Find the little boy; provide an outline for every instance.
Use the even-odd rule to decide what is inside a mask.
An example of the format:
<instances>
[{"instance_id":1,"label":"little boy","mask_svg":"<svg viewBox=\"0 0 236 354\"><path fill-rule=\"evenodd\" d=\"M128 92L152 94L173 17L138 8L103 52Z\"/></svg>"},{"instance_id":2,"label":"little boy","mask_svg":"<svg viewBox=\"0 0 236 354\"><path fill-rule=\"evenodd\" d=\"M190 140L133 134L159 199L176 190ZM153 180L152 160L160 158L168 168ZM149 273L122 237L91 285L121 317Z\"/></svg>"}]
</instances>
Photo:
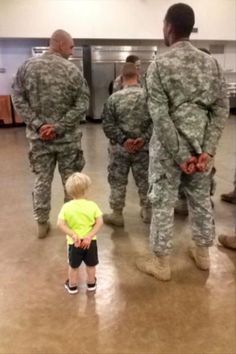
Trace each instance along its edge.
<instances>
[{"instance_id":1,"label":"little boy","mask_svg":"<svg viewBox=\"0 0 236 354\"><path fill-rule=\"evenodd\" d=\"M74 294L78 292L78 270L83 260L86 265L87 275L87 290L92 291L96 290L96 271L95 267L98 263L96 235L103 223L102 217L102 213L96 203L85 198L85 194L88 188L91 184L90 178L85 174L76 172L69 177L65 185L66 191L73 200L70 201L64 204L59 214L57 225L67 236L69 266L68 275L68 279L64 285L67 290L70 294Z\"/></svg>"}]
</instances>

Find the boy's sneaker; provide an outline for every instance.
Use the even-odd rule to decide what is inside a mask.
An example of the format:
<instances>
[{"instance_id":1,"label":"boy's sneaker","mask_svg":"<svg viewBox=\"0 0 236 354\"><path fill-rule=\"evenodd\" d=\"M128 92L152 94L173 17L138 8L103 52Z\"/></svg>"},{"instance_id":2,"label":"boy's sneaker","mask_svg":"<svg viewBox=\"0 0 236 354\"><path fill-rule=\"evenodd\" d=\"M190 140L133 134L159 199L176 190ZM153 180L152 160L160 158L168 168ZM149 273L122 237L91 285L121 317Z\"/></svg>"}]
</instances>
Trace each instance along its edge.
<instances>
[{"instance_id":1,"label":"boy's sneaker","mask_svg":"<svg viewBox=\"0 0 236 354\"><path fill-rule=\"evenodd\" d=\"M95 277L95 282L91 284L88 284L87 282L87 291L95 291L97 287L97 283L96 285L97 282Z\"/></svg>"},{"instance_id":2,"label":"boy's sneaker","mask_svg":"<svg viewBox=\"0 0 236 354\"><path fill-rule=\"evenodd\" d=\"M78 293L78 287L76 286L71 287L69 284L69 280L67 279L64 285L65 289L71 294L74 294Z\"/></svg>"}]
</instances>

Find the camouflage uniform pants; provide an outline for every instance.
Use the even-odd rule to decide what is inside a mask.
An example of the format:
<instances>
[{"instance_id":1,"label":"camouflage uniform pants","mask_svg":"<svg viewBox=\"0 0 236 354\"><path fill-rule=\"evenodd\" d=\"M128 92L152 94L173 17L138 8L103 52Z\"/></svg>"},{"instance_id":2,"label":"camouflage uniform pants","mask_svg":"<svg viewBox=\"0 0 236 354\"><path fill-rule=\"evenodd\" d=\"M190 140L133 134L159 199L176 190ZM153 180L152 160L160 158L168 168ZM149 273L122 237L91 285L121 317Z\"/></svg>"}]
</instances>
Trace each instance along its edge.
<instances>
[{"instance_id":1,"label":"camouflage uniform pants","mask_svg":"<svg viewBox=\"0 0 236 354\"><path fill-rule=\"evenodd\" d=\"M125 204L126 188L128 181L128 175L131 168L135 182L137 186L140 199L140 205L145 207L149 207L149 202L147 197L148 187L148 175L149 153L146 148L134 154L131 154L125 151L123 147L117 144L118 145L110 145L108 149L109 156L108 177L108 181L110 185L111 189L110 200L109 198L111 210L112 209L120 210L124 208Z\"/></svg>"},{"instance_id":2,"label":"camouflage uniform pants","mask_svg":"<svg viewBox=\"0 0 236 354\"><path fill-rule=\"evenodd\" d=\"M214 177L216 173L216 169L214 166L211 171L211 181L210 194L212 197L215 193L216 189L216 181ZM186 176L183 172L181 178L181 183L179 189L178 195L178 199L185 200L186 198L184 191L184 187L182 187L185 182L184 183Z\"/></svg>"},{"instance_id":3,"label":"camouflage uniform pants","mask_svg":"<svg viewBox=\"0 0 236 354\"><path fill-rule=\"evenodd\" d=\"M174 206L178 196L178 190L181 180L181 171L172 159L168 158L163 160L150 156L150 183L149 196L152 206L152 219L150 231L150 240L152 249L158 256L171 254L174 225ZM210 196L211 180L211 167L207 173L195 173L193 176L185 175L184 180L183 188L187 199L192 229L192 237L196 244L200 246L208 246L212 245L215 234L214 222Z\"/></svg>"},{"instance_id":4,"label":"camouflage uniform pants","mask_svg":"<svg viewBox=\"0 0 236 354\"><path fill-rule=\"evenodd\" d=\"M30 141L29 158L31 168L36 177L32 194L33 198L33 210L35 219L41 223L45 222L49 219L49 215L51 207L51 186L56 165L58 162L58 169L62 180L63 188L67 179L72 173L77 171L80 172L83 168L85 163L82 151L80 147L80 143L73 142L71 143L64 143L58 144L39 141ZM65 192L65 200L69 200L68 199Z\"/></svg>"}]
</instances>

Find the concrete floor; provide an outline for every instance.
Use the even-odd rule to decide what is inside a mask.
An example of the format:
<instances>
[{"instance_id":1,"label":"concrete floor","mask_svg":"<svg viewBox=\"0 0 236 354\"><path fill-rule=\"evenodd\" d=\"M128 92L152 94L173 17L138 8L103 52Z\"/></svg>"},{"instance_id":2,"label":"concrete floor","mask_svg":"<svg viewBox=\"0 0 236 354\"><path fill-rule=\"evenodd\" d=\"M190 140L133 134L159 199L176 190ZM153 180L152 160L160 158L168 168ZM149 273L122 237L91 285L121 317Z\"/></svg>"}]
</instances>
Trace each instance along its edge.
<instances>
[{"instance_id":1,"label":"concrete floor","mask_svg":"<svg viewBox=\"0 0 236 354\"><path fill-rule=\"evenodd\" d=\"M95 295L86 293L85 287L81 286L80 293L74 296L68 295L63 286L67 271L65 238L55 227L57 215L63 202L63 195L59 177L57 172L53 184L53 194L51 218L52 228L49 238L39 241L35 235L35 224L32 217L31 194L33 176L29 169L27 155L27 144L24 133L24 128L0 129L0 186L1 211L0 216L0 281L0 354L70 354L80 353L119 354L123 353L132 354L236 354L236 252L225 250L216 244L211 250L212 267L209 273L198 270L188 256L187 250L190 238L190 232L186 218L176 218L175 246L172 261L172 280L167 283L160 282L137 271L134 264L135 257L148 249L148 227L140 221L137 192L132 178L128 187L127 204L125 211L125 229L115 229L105 226L99 236L100 264L98 268L98 288ZM217 232L227 231L232 232L234 225L234 207L220 201L219 193L231 191L235 165L236 141L236 117L230 117L221 142L216 161L217 171L217 192L214 198ZM101 130L101 125L88 124L81 126L84 134L83 143L87 163L84 171L90 175L93 181L90 195L106 213L109 209L108 201L109 189L106 176L107 158L107 142ZM81 273L82 285L85 276Z\"/></svg>"}]
</instances>

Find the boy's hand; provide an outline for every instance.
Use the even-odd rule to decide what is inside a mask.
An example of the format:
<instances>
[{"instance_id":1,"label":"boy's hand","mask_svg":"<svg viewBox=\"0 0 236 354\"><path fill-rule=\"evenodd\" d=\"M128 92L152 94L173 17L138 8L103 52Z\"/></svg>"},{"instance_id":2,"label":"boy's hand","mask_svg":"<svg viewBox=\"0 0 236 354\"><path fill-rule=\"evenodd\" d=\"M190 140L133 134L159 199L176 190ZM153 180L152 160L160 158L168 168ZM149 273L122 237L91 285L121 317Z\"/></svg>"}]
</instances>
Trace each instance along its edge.
<instances>
[{"instance_id":1,"label":"boy's hand","mask_svg":"<svg viewBox=\"0 0 236 354\"><path fill-rule=\"evenodd\" d=\"M79 248L81 245L81 240L79 239L78 238L76 242L74 242L74 246L77 248Z\"/></svg>"},{"instance_id":2,"label":"boy's hand","mask_svg":"<svg viewBox=\"0 0 236 354\"><path fill-rule=\"evenodd\" d=\"M81 241L81 239L79 239L77 234L75 233L73 233L73 235L71 237L74 243L74 245L76 248L80 247Z\"/></svg>"},{"instance_id":3,"label":"boy's hand","mask_svg":"<svg viewBox=\"0 0 236 354\"><path fill-rule=\"evenodd\" d=\"M87 237L87 238L82 239L80 245L81 248L85 249L89 249L92 239L91 237Z\"/></svg>"}]
</instances>

